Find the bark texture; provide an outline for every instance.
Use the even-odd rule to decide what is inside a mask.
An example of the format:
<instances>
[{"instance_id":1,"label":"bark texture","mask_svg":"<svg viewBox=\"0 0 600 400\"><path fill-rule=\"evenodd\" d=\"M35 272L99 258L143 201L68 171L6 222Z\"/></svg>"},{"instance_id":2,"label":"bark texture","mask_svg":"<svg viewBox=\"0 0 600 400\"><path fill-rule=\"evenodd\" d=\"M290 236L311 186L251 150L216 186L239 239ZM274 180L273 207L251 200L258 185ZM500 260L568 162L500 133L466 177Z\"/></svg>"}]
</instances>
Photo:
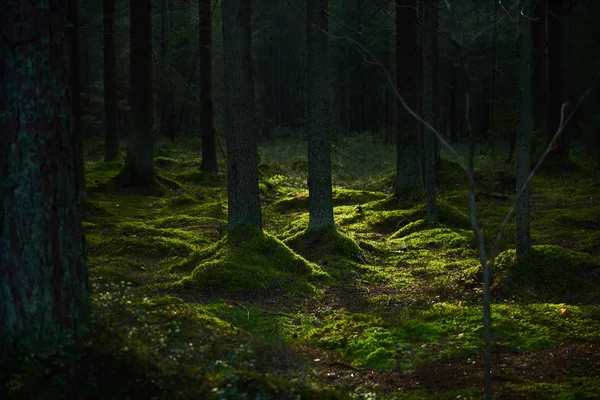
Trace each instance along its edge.
<instances>
[{"instance_id":1,"label":"bark texture","mask_svg":"<svg viewBox=\"0 0 600 400\"><path fill-rule=\"evenodd\" d=\"M256 125L255 98L252 67L251 38L251 0L222 0L222 11L224 50L223 56L224 60L226 109L227 149L228 183L228 227L230 231L242 225L262 227L260 201L258 183L258 158L256 141L257 129Z\"/></svg>"},{"instance_id":2,"label":"bark texture","mask_svg":"<svg viewBox=\"0 0 600 400\"><path fill-rule=\"evenodd\" d=\"M67 336L80 336L85 330L88 318L88 276L76 183L74 133L69 97L68 49L66 40L67 20L67 1L29 1L6 1L0 13L0 131L0 300L0 357L21 344L53 348Z\"/></svg>"},{"instance_id":3,"label":"bark texture","mask_svg":"<svg viewBox=\"0 0 600 400\"><path fill-rule=\"evenodd\" d=\"M309 229L314 230L334 227L332 192L331 159L330 108L328 69L329 59L327 31L328 27L328 5L327 0L309 0L307 6L307 96L308 170L309 204Z\"/></svg>"},{"instance_id":4,"label":"bark texture","mask_svg":"<svg viewBox=\"0 0 600 400\"><path fill-rule=\"evenodd\" d=\"M564 69L563 46L563 38L565 28L563 14L564 13L563 0L548 0L548 17L547 21L548 43L548 99L547 132L548 142L550 142L559 129L560 121L561 108L565 98L563 78ZM553 144L556 156L554 159L564 166L568 162L569 153L567 135L563 132L556 143Z\"/></svg>"},{"instance_id":5,"label":"bark texture","mask_svg":"<svg viewBox=\"0 0 600 400\"><path fill-rule=\"evenodd\" d=\"M152 36L151 13L151 0L131 0L131 40L130 44L131 62L130 68L131 84L131 126L127 143L127 152L124 166L121 172L122 183L126 186L149 185L155 183L154 158L153 106L152 75Z\"/></svg>"},{"instance_id":6,"label":"bark texture","mask_svg":"<svg viewBox=\"0 0 600 400\"><path fill-rule=\"evenodd\" d=\"M531 15L532 7L531 0L522 0L520 8L523 11L519 17L519 38L518 42L519 52L519 121L517 137L517 167L516 188L518 193L525 183L530 172L531 154L531 138L533 129L532 118L532 85L531 81L532 61L532 34L531 21L527 16ZM516 208L516 252L518 256L526 255L531 249L530 230L530 201L529 190L527 187L517 201Z\"/></svg>"},{"instance_id":7,"label":"bark texture","mask_svg":"<svg viewBox=\"0 0 600 400\"><path fill-rule=\"evenodd\" d=\"M86 198L85 181L84 150L81 117L82 117L81 98L79 48L79 31L78 4L77 0L68 0L68 10L67 14L68 22L66 34L69 47L69 86L71 102L73 138L75 146L75 154L76 190L80 200Z\"/></svg>"},{"instance_id":8,"label":"bark texture","mask_svg":"<svg viewBox=\"0 0 600 400\"><path fill-rule=\"evenodd\" d=\"M216 149L215 130L213 120L212 72L212 25L211 0L199 0L199 35L200 77L201 122L202 150L202 159L201 170L212 172L218 172L218 167Z\"/></svg>"},{"instance_id":9,"label":"bark texture","mask_svg":"<svg viewBox=\"0 0 600 400\"><path fill-rule=\"evenodd\" d=\"M421 61L421 49L418 45L418 23L417 0L406 1L402 0L396 0L396 83L398 91L410 107L415 108L420 99L419 92L422 89L420 85L421 80L419 68ZM422 192L423 188L423 176L421 154L419 143L419 122L404 109L398 101L398 111L397 138L396 142L397 152L396 193L397 197L405 196L415 191Z\"/></svg>"},{"instance_id":10,"label":"bark texture","mask_svg":"<svg viewBox=\"0 0 600 400\"><path fill-rule=\"evenodd\" d=\"M105 129L104 142L105 150L104 159L107 161L116 159L120 153L119 139L118 118L117 86L116 67L116 46L115 23L116 12L115 11L115 0L103 0L103 30L104 70L104 97Z\"/></svg>"},{"instance_id":11,"label":"bark texture","mask_svg":"<svg viewBox=\"0 0 600 400\"><path fill-rule=\"evenodd\" d=\"M538 0L533 7L532 34L533 57L532 87L532 91L534 130L545 133L547 104L546 59L546 0Z\"/></svg>"},{"instance_id":12,"label":"bark texture","mask_svg":"<svg viewBox=\"0 0 600 400\"><path fill-rule=\"evenodd\" d=\"M434 96L434 81L433 76L434 70L435 28L433 7L437 6L435 0L423 0L423 15L423 119L431 125L435 127L435 118L433 102ZM435 175L435 169L437 153L436 148L436 139L433 132L429 129L425 127L424 132L424 146L426 205L428 224L436 224L438 221L437 217L436 198Z\"/></svg>"}]
</instances>

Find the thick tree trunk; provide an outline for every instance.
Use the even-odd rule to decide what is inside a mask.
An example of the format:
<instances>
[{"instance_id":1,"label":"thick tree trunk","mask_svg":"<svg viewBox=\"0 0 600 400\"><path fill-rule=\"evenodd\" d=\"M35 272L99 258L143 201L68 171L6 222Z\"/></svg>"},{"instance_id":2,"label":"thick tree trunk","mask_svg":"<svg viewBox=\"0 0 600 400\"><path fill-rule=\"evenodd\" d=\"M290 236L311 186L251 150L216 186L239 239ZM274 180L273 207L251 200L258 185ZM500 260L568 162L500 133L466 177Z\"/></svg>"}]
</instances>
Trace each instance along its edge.
<instances>
[{"instance_id":1,"label":"thick tree trunk","mask_svg":"<svg viewBox=\"0 0 600 400\"><path fill-rule=\"evenodd\" d=\"M531 81L532 61L532 34L530 17L532 8L531 0L522 0L520 8L522 12L519 18L519 27L520 31L518 44L519 50L519 123L517 137L517 170L516 189L518 193L524 185L530 172L531 152L531 139L533 127L532 122L532 85ZM529 191L527 187L517 201L516 208L516 250L518 257L527 254L531 249L530 230L530 200Z\"/></svg>"},{"instance_id":2,"label":"thick tree trunk","mask_svg":"<svg viewBox=\"0 0 600 400\"><path fill-rule=\"evenodd\" d=\"M116 67L116 45L115 22L116 17L115 6L115 0L103 0L103 6L104 70L104 101L105 123L104 145L105 147L104 160L108 161L116 159L120 155L118 116L117 86Z\"/></svg>"},{"instance_id":3,"label":"thick tree trunk","mask_svg":"<svg viewBox=\"0 0 600 400\"><path fill-rule=\"evenodd\" d=\"M434 48L435 42L434 37L435 33L434 14L433 7L437 6L435 0L424 0L423 15L423 119L431 125L435 127L435 118L433 102L434 90L434 82L433 78L434 66ZM426 197L427 220L429 224L435 224L438 222L436 204L435 169L436 159L436 139L433 132L429 129L425 127L424 134L425 187Z\"/></svg>"},{"instance_id":4,"label":"thick tree trunk","mask_svg":"<svg viewBox=\"0 0 600 400\"><path fill-rule=\"evenodd\" d=\"M72 124L73 128L73 138L75 146L75 161L76 183L76 189L80 199L86 198L85 179L84 150L82 128L81 87L80 82L79 36L79 25L77 0L68 0L68 19L67 40L70 48L69 55L69 86L71 101L71 108L73 120Z\"/></svg>"},{"instance_id":5,"label":"thick tree trunk","mask_svg":"<svg viewBox=\"0 0 600 400\"><path fill-rule=\"evenodd\" d=\"M411 2L396 0L396 84L399 92L410 107L415 108L420 99L421 83L419 68L421 55L421 49L418 45L418 23L417 0L412 0ZM414 192L423 192L423 176L421 160L421 151L419 143L419 122L404 109L398 101L398 117L396 146L397 152L396 191L396 197L402 197Z\"/></svg>"},{"instance_id":6,"label":"thick tree trunk","mask_svg":"<svg viewBox=\"0 0 600 400\"><path fill-rule=\"evenodd\" d=\"M130 45L131 61L131 119L132 123L127 142L127 152L124 166L121 172L122 183L126 186L145 185L150 185L155 182L154 159L154 143L155 139L153 129L152 50L151 0L131 0L131 41Z\"/></svg>"},{"instance_id":7,"label":"thick tree trunk","mask_svg":"<svg viewBox=\"0 0 600 400\"><path fill-rule=\"evenodd\" d=\"M67 337L77 337L84 333L88 319L88 276L76 178L75 156L76 152L69 94L65 89L69 86L68 50L65 38L67 27L67 0L53 2L53 7L40 7L40 1L9 2L3 5L0 22L4 31L0 38L0 110L0 229L0 354L0 358L20 346L30 346L53 349Z\"/></svg>"},{"instance_id":8,"label":"thick tree trunk","mask_svg":"<svg viewBox=\"0 0 600 400\"><path fill-rule=\"evenodd\" d=\"M329 59L327 31L328 27L328 0L307 0L307 97L308 167L309 206L309 229L314 230L334 227L333 205L332 198L331 153L330 110L328 69Z\"/></svg>"},{"instance_id":9,"label":"thick tree trunk","mask_svg":"<svg viewBox=\"0 0 600 400\"><path fill-rule=\"evenodd\" d=\"M200 82L201 118L202 156L201 170L212 172L218 172L218 167L216 149L215 131L214 127L213 118L212 79L212 23L211 0L199 0L199 28Z\"/></svg>"},{"instance_id":10,"label":"thick tree trunk","mask_svg":"<svg viewBox=\"0 0 600 400\"><path fill-rule=\"evenodd\" d=\"M225 86L227 129L228 200L228 227L230 231L245 224L262 228L260 201L258 185L258 157L256 141L257 131L255 109L255 97L252 67L251 36L251 0L222 0L222 14L223 26Z\"/></svg>"}]
</instances>

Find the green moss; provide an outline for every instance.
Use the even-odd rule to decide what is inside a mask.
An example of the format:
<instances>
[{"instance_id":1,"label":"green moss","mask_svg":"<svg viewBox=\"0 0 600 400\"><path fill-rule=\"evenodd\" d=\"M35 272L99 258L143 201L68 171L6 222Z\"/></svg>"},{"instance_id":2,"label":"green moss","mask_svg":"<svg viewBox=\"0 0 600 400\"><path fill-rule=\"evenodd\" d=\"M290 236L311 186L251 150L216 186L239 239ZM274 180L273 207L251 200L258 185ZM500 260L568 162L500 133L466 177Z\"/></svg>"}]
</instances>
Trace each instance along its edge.
<instances>
[{"instance_id":1,"label":"green moss","mask_svg":"<svg viewBox=\"0 0 600 400\"><path fill-rule=\"evenodd\" d=\"M353 190L338 188L334 188L332 192L332 196L334 207L346 205L357 206L387 197L382 193L360 190ZM307 190L293 195L286 196L274 202L271 207L273 211L282 212L293 210L308 210L308 202L309 194ZM266 187L270 190L274 189L271 187Z\"/></svg>"},{"instance_id":2,"label":"green moss","mask_svg":"<svg viewBox=\"0 0 600 400\"><path fill-rule=\"evenodd\" d=\"M202 171L198 168L191 168L178 173L175 175L175 179L184 183L189 183L200 184L204 186L216 186L223 185L224 181L223 176L218 174Z\"/></svg>"},{"instance_id":3,"label":"green moss","mask_svg":"<svg viewBox=\"0 0 600 400\"><path fill-rule=\"evenodd\" d=\"M538 301L578 302L595 300L600 292L600 284L597 279L600 274L600 260L587 254L555 246L545 245L541 246L534 246L529 254L518 260L514 250L508 250L498 256L495 264L495 281L494 288L498 293L510 296L512 294L520 295L528 297L534 296Z\"/></svg>"},{"instance_id":4,"label":"green moss","mask_svg":"<svg viewBox=\"0 0 600 400\"><path fill-rule=\"evenodd\" d=\"M331 255L355 261L360 261L360 254L362 251L354 239L343 233L335 229L325 229L315 231L305 230L285 240L285 244L307 259L313 261L318 261L326 258Z\"/></svg>"},{"instance_id":5,"label":"green moss","mask_svg":"<svg viewBox=\"0 0 600 400\"><path fill-rule=\"evenodd\" d=\"M498 395L506 398L519 399L550 399L565 400L586 399L590 400L600 398L600 380L596 377L580 377L564 378L560 377L557 382L541 382L521 384L509 384L499 387L496 391Z\"/></svg>"},{"instance_id":6,"label":"green moss","mask_svg":"<svg viewBox=\"0 0 600 400\"><path fill-rule=\"evenodd\" d=\"M326 274L316 265L309 262L296 254L282 242L272 236L254 228L244 227L227 234L224 238L207 249L193 254L182 263L174 267L175 270L186 270L193 269L192 273L181 281L184 287L193 288L222 293L228 295L261 293L266 295L277 293L314 293L315 288L311 282L317 280L325 278Z\"/></svg>"},{"instance_id":7,"label":"green moss","mask_svg":"<svg viewBox=\"0 0 600 400\"><path fill-rule=\"evenodd\" d=\"M206 399L228 399L233 400L243 398L273 400L279 399L286 400L303 399L310 400L314 399L335 400L349 399L353 398L333 388L329 388L295 378L296 379L286 379L268 374L260 374L256 372L247 370L237 370L222 374L214 374L209 377L209 384L214 388L207 395Z\"/></svg>"},{"instance_id":8,"label":"green moss","mask_svg":"<svg viewBox=\"0 0 600 400\"><path fill-rule=\"evenodd\" d=\"M466 306L459 303L436 303L425 307L412 307L386 318L371 315L339 312L322 316L318 324L304 324L299 329L306 340L324 348L337 350L344 358L357 366L387 370L392 369L411 370L437 360L471 357L478 357L483 348L482 318L479 306ZM537 351L559 345L565 341L595 340L600 325L597 319L598 308L542 304L528 305L502 304L493 306L494 324L492 332L496 346L516 351Z\"/></svg>"}]
</instances>

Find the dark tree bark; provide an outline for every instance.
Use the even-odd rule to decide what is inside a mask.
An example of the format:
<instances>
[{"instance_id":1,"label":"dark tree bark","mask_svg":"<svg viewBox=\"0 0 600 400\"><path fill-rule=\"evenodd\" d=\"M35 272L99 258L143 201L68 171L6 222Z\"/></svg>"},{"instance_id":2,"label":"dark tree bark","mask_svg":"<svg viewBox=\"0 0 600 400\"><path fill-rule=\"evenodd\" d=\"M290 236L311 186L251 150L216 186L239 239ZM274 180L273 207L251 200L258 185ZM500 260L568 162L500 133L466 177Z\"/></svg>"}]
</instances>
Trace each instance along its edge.
<instances>
[{"instance_id":1,"label":"dark tree bark","mask_svg":"<svg viewBox=\"0 0 600 400\"><path fill-rule=\"evenodd\" d=\"M432 37L433 67L433 102L433 125L440 133L441 112L440 81L440 64L439 31L439 0L434 0L432 6ZM435 138L434 142L435 150L435 170L439 168L441 160L441 149L439 141Z\"/></svg>"},{"instance_id":2,"label":"dark tree bark","mask_svg":"<svg viewBox=\"0 0 600 400\"><path fill-rule=\"evenodd\" d=\"M127 143L127 151L124 168L119 172L124 186L151 185L155 182L154 157L153 106L152 77L152 36L151 13L151 0L131 0L131 40L130 44L131 62L130 66L131 86L131 126Z\"/></svg>"},{"instance_id":3,"label":"dark tree bark","mask_svg":"<svg viewBox=\"0 0 600 400\"><path fill-rule=\"evenodd\" d=\"M533 130L545 133L546 117L547 104L546 59L546 0L537 0L533 6L532 32L533 54L532 90L533 112Z\"/></svg>"},{"instance_id":4,"label":"dark tree bark","mask_svg":"<svg viewBox=\"0 0 600 400\"><path fill-rule=\"evenodd\" d=\"M435 14L433 8L436 7L436 0L424 0L423 3L423 75L423 119L431 125L435 127L435 118L433 102L434 100L434 82L433 78L434 66L435 27L434 18ZM424 157L425 171L424 169L426 199L427 219L429 224L434 224L438 223L436 201L435 173L436 157L436 139L433 132L429 129L425 127L424 134Z\"/></svg>"},{"instance_id":5,"label":"dark tree bark","mask_svg":"<svg viewBox=\"0 0 600 400\"><path fill-rule=\"evenodd\" d=\"M212 172L218 172L218 167L216 149L215 131L213 121L212 75L212 23L211 0L199 0L199 29L200 81L201 119L202 153L202 159L201 170Z\"/></svg>"},{"instance_id":6,"label":"dark tree bark","mask_svg":"<svg viewBox=\"0 0 600 400\"><path fill-rule=\"evenodd\" d=\"M547 21L548 43L548 102L547 125L547 133L548 143L552 140L559 128L561 109L564 98L563 71L563 36L564 32L563 9L563 0L548 0L548 17ZM568 150L567 136L563 133L559 138L558 143L552 144L558 157L552 157L564 166L568 160L569 148Z\"/></svg>"},{"instance_id":7,"label":"dark tree bark","mask_svg":"<svg viewBox=\"0 0 600 400\"><path fill-rule=\"evenodd\" d=\"M496 84L496 71L497 33L497 23L499 2L495 0L492 0L491 15L492 30L490 52L490 69L489 74L483 76L483 81L484 97L482 119L482 133L485 137L489 131L493 129L493 125Z\"/></svg>"},{"instance_id":8,"label":"dark tree bark","mask_svg":"<svg viewBox=\"0 0 600 400\"><path fill-rule=\"evenodd\" d=\"M457 109L456 105L457 89L457 68L453 66L452 69L451 79L450 100L450 137L453 142L456 142L458 139L457 124Z\"/></svg>"},{"instance_id":9,"label":"dark tree bark","mask_svg":"<svg viewBox=\"0 0 600 400\"><path fill-rule=\"evenodd\" d=\"M23 345L53 349L67 337L81 337L87 327L89 306L88 275L76 179L75 143L72 112L69 102L69 92L65 90L69 85L69 53L66 38L67 24L67 0L51 2L53 6L41 7L39 0L3 3L0 19L2 30L0 37L0 126L0 300L0 358Z\"/></svg>"},{"instance_id":10,"label":"dark tree bark","mask_svg":"<svg viewBox=\"0 0 600 400\"><path fill-rule=\"evenodd\" d=\"M104 147L105 151L104 156L105 161L115 160L120 155L118 116L117 85L116 68L116 45L115 22L116 17L115 6L115 0L103 0L103 6L104 70L104 102L105 122Z\"/></svg>"},{"instance_id":11,"label":"dark tree bark","mask_svg":"<svg viewBox=\"0 0 600 400\"><path fill-rule=\"evenodd\" d=\"M76 183L76 189L80 199L86 198L85 180L84 151L81 119L82 115L81 100L80 70L79 49L79 30L78 7L77 0L68 0L68 10L67 14L68 22L68 28L66 32L69 49L69 86L71 103L73 138L75 146L75 161Z\"/></svg>"},{"instance_id":12,"label":"dark tree bark","mask_svg":"<svg viewBox=\"0 0 600 400\"><path fill-rule=\"evenodd\" d=\"M531 140L533 127L532 122L532 85L531 81L532 61L532 33L530 16L532 8L531 0L521 0L520 8L522 12L519 17L519 38L518 42L519 54L519 122L517 138L517 168L516 189L518 193L524 185L530 172L531 152ZM529 191L527 187L517 201L516 208L516 252L519 257L526 254L531 250L530 229L530 200Z\"/></svg>"},{"instance_id":13,"label":"dark tree bark","mask_svg":"<svg viewBox=\"0 0 600 400\"><path fill-rule=\"evenodd\" d=\"M418 93L422 90L420 83L421 48L418 44L418 25L417 0L396 0L396 83L398 91L403 97L409 106L415 108L421 97ZM419 122L404 109L398 101L398 117L396 146L397 152L396 197L403 197L415 191L422 192L423 188L423 178L421 152L419 141Z\"/></svg>"},{"instance_id":14,"label":"dark tree bark","mask_svg":"<svg viewBox=\"0 0 600 400\"><path fill-rule=\"evenodd\" d=\"M251 36L251 0L222 0L222 14L223 26L226 111L228 180L228 227L230 231L245 224L262 228L260 201L258 185L258 157L256 141L257 131L255 109L255 97L252 67Z\"/></svg>"},{"instance_id":15,"label":"dark tree bark","mask_svg":"<svg viewBox=\"0 0 600 400\"><path fill-rule=\"evenodd\" d=\"M334 227L332 192L331 158L330 107L328 69L329 62L328 39L326 32L328 31L328 0L307 0L307 97L308 167L309 206L309 229L314 230Z\"/></svg>"}]
</instances>

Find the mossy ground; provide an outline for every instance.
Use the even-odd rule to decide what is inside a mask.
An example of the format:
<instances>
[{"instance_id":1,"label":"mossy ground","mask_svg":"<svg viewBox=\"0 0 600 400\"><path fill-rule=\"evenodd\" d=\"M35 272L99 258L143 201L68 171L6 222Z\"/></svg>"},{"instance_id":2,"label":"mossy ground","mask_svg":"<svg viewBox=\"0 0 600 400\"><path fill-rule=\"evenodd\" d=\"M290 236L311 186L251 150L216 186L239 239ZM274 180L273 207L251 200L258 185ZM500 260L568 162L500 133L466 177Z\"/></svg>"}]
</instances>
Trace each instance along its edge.
<instances>
[{"instance_id":1,"label":"mossy ground","mask_svg":"<svg viewBox=\"0 0 600 400\"><path fill-rule=\"evenodd\" d=\"M84 225L88 248L93 306L93 340L83 353L97 379L85 388L110 397L243 399L247 398L340 398L423 399L482 398L482 364L481 267L467 211L466 181L458 165L444 156L438 176L439 226L426 227L424 206L409 199L398 201L391 197L395 157L393 147L381 146L365 135L335 144L333 155L335 231L308 232L305 143L290 140L270 142L261 147L260 181L265 233L250 228L227 234L226 176L199 172L199 147L192 142L159 143L155 167L166 184L161 192L113 191L106 185L122 166L122 160L107 163L88 157L86 172L89 196L84 205ZM514 256L514 220L509 221L496 262L493 290L493 381L497 399L600 397L600 215L600 172L579 158L579 167L565 175L547 171L534 179L532 190L532 254L518 263ZM482 149L477 158L477 211L489 247L514 197L514 174L497 151ZM12 394L28 396L34 367L39 360L30 358L7 383ZM374 150L371 156L362 149L367 145Z\"/></svg>"}]
</instances>

